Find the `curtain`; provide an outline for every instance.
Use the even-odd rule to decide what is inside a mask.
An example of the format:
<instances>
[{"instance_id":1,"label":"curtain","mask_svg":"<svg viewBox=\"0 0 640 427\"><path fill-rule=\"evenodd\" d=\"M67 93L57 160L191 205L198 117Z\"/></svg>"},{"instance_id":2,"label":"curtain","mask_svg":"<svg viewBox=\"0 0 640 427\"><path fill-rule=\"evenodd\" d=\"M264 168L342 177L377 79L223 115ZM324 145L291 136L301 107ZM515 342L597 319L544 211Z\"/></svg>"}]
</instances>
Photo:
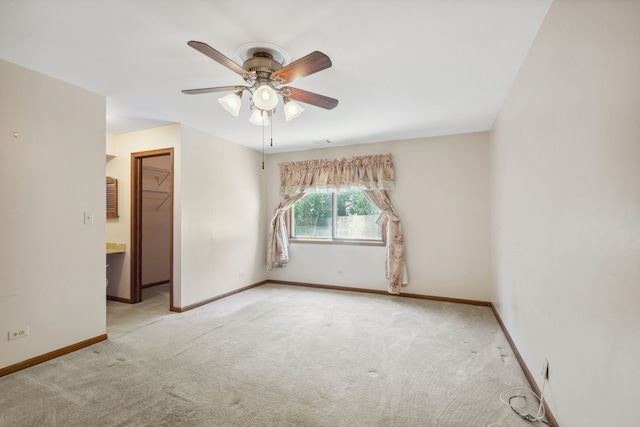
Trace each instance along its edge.
<instances>
[{"instance_id":1,"label":"curtain","mask_svg":"<svg viewBox=\"0 0 640 427\"><path fill-rule=\"evenodd\" d=\"M280 175L281 181L280 192L283 196L313 191L329 191L345 189L374 190L392 190L394 186L394 172L391 154L383 154L332 160L312 160L284 163L280 165Z\"/></svg>"},{"instance_id":2,"label":"curtain","mask_svg":"<svg viewBox=\"0 0 640 427\"><path fill-rule=\"evenodd\" d=\"M269 242L267 258L268 260L268 270L270 271L274 268L285 268L289 260L288 250L289 242L287 228L284 218L285 212L298 201L304 197L306 193L299 193L289 197L285 198L276 209L271 224L269 236Z\"/></svg>"},{"instance_id":3,"label":"curtain","mask_svg":"<svg viewBox=\"0 0 640 427\"><path fill-rule=\"evenodd\" d=\"M402 287L407 286L408 282L405 260L405 245L400 220L394 208L391 203L388 191L382 190L362 190L363 194L375 205L382 211L380 216L377 221L380 225L386 224L386 273L388 292L394 294L399 294Z\"/></svg>"},{"instance_id":4,"label":"curtain","mask_svg":"<svg viewBox=\"0 0 640 427\"><path fill-rule=\"evenodd\" d=\"M378 221L380 225L387 224L386 234L386 277L389 293L399 294L402 287L407 285L404 239L399 218L389 198L389 191L394 189L395 181L393 163L391 154L383 154L330 160L310 160L284 163L280 164L280 193L285 196L291 196L282 201L276 210L271 225L268 252L268 269L285 267L288 261L288 236L284 218L284 213L308 192L336 191L346 189L362 190L366 197L382 211Z\"/></svg>"}]
</instances>

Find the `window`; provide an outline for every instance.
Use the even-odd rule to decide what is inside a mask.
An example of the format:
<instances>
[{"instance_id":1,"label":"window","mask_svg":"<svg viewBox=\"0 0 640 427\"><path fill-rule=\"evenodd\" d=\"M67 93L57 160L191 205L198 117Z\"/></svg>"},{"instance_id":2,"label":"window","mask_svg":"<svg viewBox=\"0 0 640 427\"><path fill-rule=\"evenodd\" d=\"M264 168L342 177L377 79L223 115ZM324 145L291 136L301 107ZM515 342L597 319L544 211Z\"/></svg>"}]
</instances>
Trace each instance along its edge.
<instances>
[{"instance_id":1,"label":"window","mask_svg":"<svg viewBox=\"0 0 640 427\"><path fill-rule=\"evenodd\" d=\"M381 211L359 190L341 190L336 192L321 192L309 193L293 206L289 222L291 241L373 244L384 244L382 226L376 223Z\"/></svg>"}]
</instances>

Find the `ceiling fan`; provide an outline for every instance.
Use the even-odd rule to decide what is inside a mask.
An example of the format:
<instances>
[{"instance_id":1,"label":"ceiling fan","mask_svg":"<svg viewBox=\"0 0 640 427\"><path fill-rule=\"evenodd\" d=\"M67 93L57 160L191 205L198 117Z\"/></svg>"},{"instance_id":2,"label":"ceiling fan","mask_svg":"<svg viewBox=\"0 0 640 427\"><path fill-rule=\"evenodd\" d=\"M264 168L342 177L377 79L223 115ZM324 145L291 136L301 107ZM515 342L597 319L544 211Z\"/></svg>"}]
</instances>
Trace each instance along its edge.
<instances>
[{"instance_id":1,"label":"ceiling fan","mask_svg":"<svg viewBox=\"0 0 640 427\"><path fill-rule=\"evenodd\" d=\"M205 43L197 41L189 41L188 45L241 76L248 85L242 86L227 86L182 90L186 94L198 94L218 92L233 92L219 99L223 107L234 116L238 116L241 105L242 94L246 91L250 93L250 108L253 112L250 121L256 125L267 126L269 122L269 112L273 112L279 101L278 95L283 97L285 118L289 121L305 111L296 101L327 109L334 109L338 103L336 99L284 85L303 77L319 72L332 66L330 58L319 51L315 51L293 62L286 64L286 53L275 46L247 44L252 48L246 50L251 56L246 59L241 66L221 53Z\"/></svg>"}]
</instances>

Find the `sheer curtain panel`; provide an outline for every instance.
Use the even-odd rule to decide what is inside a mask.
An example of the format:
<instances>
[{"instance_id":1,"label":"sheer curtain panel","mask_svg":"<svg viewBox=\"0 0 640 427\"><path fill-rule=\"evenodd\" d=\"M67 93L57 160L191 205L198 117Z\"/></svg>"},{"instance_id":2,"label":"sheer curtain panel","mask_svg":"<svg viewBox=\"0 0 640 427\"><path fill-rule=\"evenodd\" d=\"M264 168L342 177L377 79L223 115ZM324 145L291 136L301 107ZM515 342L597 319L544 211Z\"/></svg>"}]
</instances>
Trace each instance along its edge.
<instances>
[{"instance_id":1,"label":"sheer curtain panel","mask_svg":"<svg viewBox=\"0 0 640 427\"><path fill-rule=\"evenodd\" d=\"M386 273L388 292L394 294L399 294L401 287L407 286L408 282L405 260L405 246L401 223L389 197L388 191L382 190L363 190L363 194L375 205L382 211L377 221L381 225L386 224L386 246L385 251L386 265Z\"/></svg>"},{"instance_id":2,"label":"sheer curtain panel","mask_svg":"<svg viewBox=\"0 0 640 427\"><path fill-rule=\"evenodd\" d=\"M289 244L288 233L284 216L287 210L293 206L296 202L304 197L306 193L298 193L283 200L276 209L271 224L269 236L268 257L268 270L270 271L274 268L284 268L289 260L288 250Z\"/></svg>"}]
</instances>

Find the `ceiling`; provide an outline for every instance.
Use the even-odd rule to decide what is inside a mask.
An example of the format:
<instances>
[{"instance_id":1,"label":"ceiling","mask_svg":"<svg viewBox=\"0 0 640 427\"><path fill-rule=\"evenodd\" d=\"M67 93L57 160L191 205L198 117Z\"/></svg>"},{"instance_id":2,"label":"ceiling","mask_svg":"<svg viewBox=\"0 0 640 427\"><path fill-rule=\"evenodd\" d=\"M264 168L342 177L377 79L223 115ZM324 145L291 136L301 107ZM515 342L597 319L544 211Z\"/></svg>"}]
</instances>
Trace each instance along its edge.
<instances>
[{"instance_id":1,"label":"ceiling","mask_svg":"<svg viewBox=\"0 0 640 427\"><path fill-rule=\"evenodd\" d=\"M304 104L305 112L291 122L285 122L281 108L277 110L272 128L266 128L267 153L417 138L489 130L551 4L551 0L325 0L216 1L208 0L1 0L0 5L0 58L107 96L107 132L117 134L178 122L259 151L263 149L263 129L248 122L249 113L246 95L239 117L231 117L216 101L222 94L182 95L181 89L245 84L240 76L186 45L189 40L203 41L241 65L236 49L247 42L267 42L285 49L292 61L317 50L331 57L333 67L293 82L290 86L339 99L339 105L331 111ZM273 148L268 144L272 132Z\"/></svg>"}]
</instances>

